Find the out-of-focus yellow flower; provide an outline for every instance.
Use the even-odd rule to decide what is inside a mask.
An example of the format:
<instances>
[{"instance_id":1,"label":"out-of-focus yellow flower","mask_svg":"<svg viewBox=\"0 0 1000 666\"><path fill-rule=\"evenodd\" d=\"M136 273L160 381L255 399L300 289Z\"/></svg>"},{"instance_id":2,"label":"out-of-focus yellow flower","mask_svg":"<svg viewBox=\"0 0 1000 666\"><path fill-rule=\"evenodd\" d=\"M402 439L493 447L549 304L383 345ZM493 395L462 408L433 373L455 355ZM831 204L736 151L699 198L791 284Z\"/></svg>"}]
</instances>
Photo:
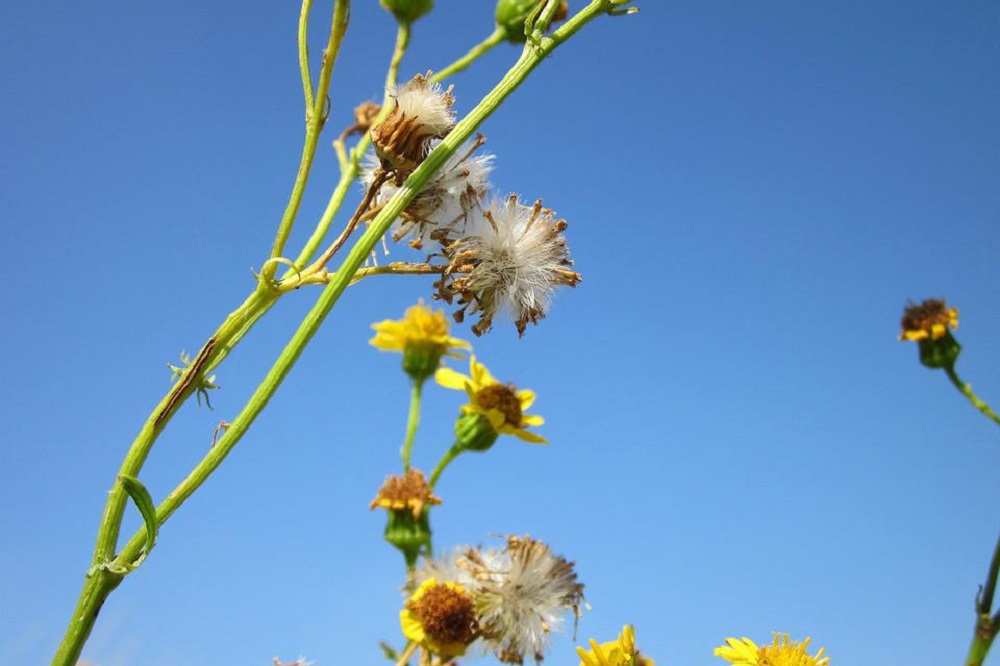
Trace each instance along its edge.
<instances>
[{"instance_id":1,"label":"out-of-focus yellow flower","mask_svg":"<svg viewBox=\"0 0 1000 666\"><path fill-rule=\"evenodd\" d=\"M405 637L431 652L443 657L454 657L463 655L469 645L477 636L478 629L473 598L463 586L452 582L439 583L432 577L424 581L408 600L400 614L401 626Z\"/></svg>"},{"instance_id":2,"label":"out-of-focus yellow flower","mask_svg":"<svg viewBox=\"0 0 1000 666\"><path fill-rule=\"evenodd\" d=\"M714 651L714 655L725 659L735 666L829 666L829 657L824 655L825 650L821 648L815 655L809 655L806 651L812 639L808 638L801 642L790 641L788 634L775 633L773 644L759 647L748 638L737 639L731 638L726 639L726 645L721 646Z\"/></svg>"},{"instance_id":3,"label":"out-of-focus yellow flower","mask_svg":"<svg viewBox=\"0 0 1000 666\"><path fill-rule=\"evenodd\" d=\"M525 414L525 410L529 409L536 399L535 392L528 390L518 390L514 386L498 382L490 373L486 367L470 356L470 375L464 375L446 367L440 368L435 376L437 382L447 388L466 391L470 402L460 408L464 415L480 415L486 419L493 431L499 434L513 435L524 441L531 443L547 443L546 439L536 433L526 430L527 427L543 425L544 420L541 416Z\"/></svg>"},{"instance_id":4,"label":"out-of-focus yellow flower","mask_svg":"<svg viewBox=\"0 0 1000 666\"><path fill-rule=\"evenodd\" d=\"M655 666L655 662L651 659L640 655L635 645L634 627L626 624L617 640L599 644L594 639L590 640L591 650L585 650L581 647L576 647L581 660L580 666Z\"/></svg>"},{"instance_id":5,"label":"out-of-focus yellow flower","mask_svg":"<svg viewBox=\"0 0 1000 666\"><path fill-rule=\"evenodd\" d=\"M407 309L402 320L385 320L371 325L377 334L368 342L380 350L401 352L404 356L404 369L416 380L423 381L437 370L442 356L448 356L458 358L463 356L456 351L472 349L468 342L457 338L450 337L448 321L443 311L434 311L424 305L421 299L416 305Z\"/></svg>"},{"instance_id":6,"label":"out-of-focus yellow flower","mask_svg":"<svg viewBox=\"0 0 1000 666\"><path fill-rule=\"evenodd\" d=\"M958 310L954 308L948 308L944 299L928 299L917 305L910 305L905 309L901 322L901 329L900 340L918 341L925 340L938 340L946 336L949 329L956 329L958 325Z\"/></svg>"}]
</instances>

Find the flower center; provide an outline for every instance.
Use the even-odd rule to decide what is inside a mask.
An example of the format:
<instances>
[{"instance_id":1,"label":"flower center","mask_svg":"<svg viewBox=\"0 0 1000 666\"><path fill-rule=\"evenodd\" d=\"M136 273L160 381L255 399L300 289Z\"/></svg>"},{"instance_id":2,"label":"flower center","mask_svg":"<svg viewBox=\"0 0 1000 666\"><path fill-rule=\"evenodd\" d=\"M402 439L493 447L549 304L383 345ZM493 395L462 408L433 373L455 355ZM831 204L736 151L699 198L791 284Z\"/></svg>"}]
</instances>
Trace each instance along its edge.
<instances>
[{"instance_id":1,"label":"flower center","mask_svg":"<svg viewBox=\"0 0 1000 666\"><path fill-rule=\"evenodd\" d=\"M506 422L514 427L521 427L522 415L521 403L517 396L515 387L501 384L491 384L480 389L476 394L476 399L480 406L486 410L495 409L503 414Z\"/></svg>"},{"instance_id":2,"label":"flower center","mask_svg":"<svg viewBox=\"0 0 1000 666\"><path fill-rule=\"evenodd\" d=\"M476 619L473 601L469 595L458 589L444 584L434 584L426 590L419 599L407 601L407 608L415 615L428 637L436 642L444 644L453 643L469 644L474 638L476 633Z\"/></svg>"}]
</instances>

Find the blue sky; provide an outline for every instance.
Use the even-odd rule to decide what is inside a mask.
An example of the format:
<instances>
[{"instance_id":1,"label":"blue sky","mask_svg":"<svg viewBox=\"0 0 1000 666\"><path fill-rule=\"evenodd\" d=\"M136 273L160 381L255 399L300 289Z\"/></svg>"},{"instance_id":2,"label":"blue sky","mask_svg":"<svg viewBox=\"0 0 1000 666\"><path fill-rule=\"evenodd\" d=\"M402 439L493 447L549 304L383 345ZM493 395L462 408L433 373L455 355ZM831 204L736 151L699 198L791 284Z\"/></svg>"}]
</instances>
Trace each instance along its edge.
<instances>
[{"instance_id":1,"label":"blue sky","mask_svg":"<svg viewBox=\"0 0 1000 666\"><path fill-rule=\"evenodd\" d=\"M531 533L576 562L592 608L580 622L580 639L610 640L625 622L636 623L639 644L663 666L723 663L710 653L726 636L810 635L839 665L956 663L971 639L973 598L997 535L996 492L1000 434L895 336L906 301L945 296L961 310L959 371L985 399L1000 402L996 253L1000 247L1000 5L992 2L646 2L638 16L596 21L552 56L482 129L496 158L496 188L543 200L569 221L568 240L584 283L558 297L549 318L519 341L511 325L475 341L476 352L500 378L537 390L549 448L503 440L487 455L461 458L438 487L446 503L434 513L437 547L492 542L491 534ZM0 664L46 663L62 634L89 559L104 498L127 444L169 384L168 364L199 345L250 290L285 203L301 150L302 106L294 42L298 7L288 3L98 2L6 3L0 10L0 75L4 91L0 177L7 284L0 291L6 376L2 386L0 523L3 527ZM100 666L258 664L305 655L320 664L379 663L378 639L397 641L401 559L381 541L382 517L366 507L385 474L396 471L408 392L396 359L367 347L370 325L431 294L429 279L369 280L348 291L273 402L219 472L165 527L153 556L108 601L84 657ZM216 422L235 415L319 292L303 289L283 300L219 370L212 411L190 404L168 427L141 476L155 498L163 498L209 445ZM291 245L304 240L338 175L330 142L358 102L380 96L394 25L374 0L357 0L335 77L330 125ZM442 67L490 32L491 3L438 0L434 13L417 24L403 75ZM459 396L429 389L415 463L428 469L448 444ZM505 46L453 79L459 112L471 109L517 56ZM546 663L576 665L572 641L557 639ZM313 52L318 54L329 7L316 2Z\"/></svg>"}]
</instances>

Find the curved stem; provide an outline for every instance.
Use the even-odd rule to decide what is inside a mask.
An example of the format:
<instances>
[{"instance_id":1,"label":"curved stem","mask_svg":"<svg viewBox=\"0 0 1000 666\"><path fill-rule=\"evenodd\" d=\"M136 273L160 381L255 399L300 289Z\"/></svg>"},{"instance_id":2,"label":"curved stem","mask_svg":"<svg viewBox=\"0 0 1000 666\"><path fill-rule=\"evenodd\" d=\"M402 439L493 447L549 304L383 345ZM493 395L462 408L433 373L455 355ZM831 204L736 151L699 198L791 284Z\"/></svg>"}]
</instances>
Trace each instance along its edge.
<instances>
[{"instance_id":1,"label":"curved stem","mask_svg":"<svg viewBox=\"0 0 1000 666\"><path fill-rule=\"evenodd\" d=\"M409 642L406 648L399 658L396 662L396 666L406 666L409 660L420 645L414 642Z\"/></svg>"},{"instance_id":2,"label":"curved stem","mask_svg":"<svg viewBox=\"0 0 1000 666\"><path fill-rule=\"evenodd\" d=\"M457 442L444 454L432 472L427 484L433 489L442 473L447 467L462 451Z\"/></svg>"},{"instance_id":3,"label":"curved stem","mask_svg":"<svg viewBox=\"0 0 1000 666\"><path fill-rule=\"evenodd\" d=\"M307 128L300 164L290 197L273 243L270 258L281 257L296 216L299 209L315 156L319 138L326 120L325 108L334 64L347 28L350 0L335 0L331 29L327 46L323 53L323 58L318 85L311 105L307 110L306 118ZM278 267L272 263L264 267L261 272L261 281L268 282L272 280ZM308 62L304 75L308 74ZM300 59L302 47L300 43Z\"/></svg>"},{"instance_id":4,"label":"curved stem","mask_svg":"<svg viewBox=\"0 0 1000 666\"><path fill-rule=\"evenodd\" d=\"M431 80L436 81L441 81L454 74L464 70L476 60L504 40L504 31L498 25L494 32L478 44L468 51L465 55L439 71L433 75Z\"/></svg>"},{"instance_id":5,"label":"curved stem","mask_svg":"<svg viewBox=\"0 0 1000 666\"><path fill-rule=\"evenodd\" d=\"M385 87L384 107L389 98L388 93L396 84L398 79L398 71L409 44L410 36L410 24L401 23L398 28L394 51L390 63L386 76Z\"/></svg>"},{"instance_id":6,"label":"curved stem","mask_svg":"<svg viewBox=\"0 0 1000 666\"><path fill-rule=\"evenodd\" d=\"M419 380L412 380L411 391L410 405L404 441L403 445L401 449L401 454L404 472L409 471L413 444L416 432L419 425L420 418L421 396L423 381Z\"/></svg>"},{"instance_id":7,"label":"curved stem","mask_svg":"<svg viewBox=\"0 0 1000 666\"><path fill-rule=\"evenodd\" d=\"M298 27L298 50L300 70L307 113L310 111L314 104L313 90L309 65L308 50L308 20L312 5L313 0L303 0L300 15Z\"/></svg>"},{"instance_id":8,"label":"curved stem","mask_svg":"<svg viewBox=\"0 0 1000 666\"><path fill-rule=\"evenodd\" d=\"M970 385L961 381L954 369L953 364L944 368L947 375L955 387L982 413L1000 426L1000 417L992 410L988 404L978 398L972 390Z\"/></svg>"}]
</instances>

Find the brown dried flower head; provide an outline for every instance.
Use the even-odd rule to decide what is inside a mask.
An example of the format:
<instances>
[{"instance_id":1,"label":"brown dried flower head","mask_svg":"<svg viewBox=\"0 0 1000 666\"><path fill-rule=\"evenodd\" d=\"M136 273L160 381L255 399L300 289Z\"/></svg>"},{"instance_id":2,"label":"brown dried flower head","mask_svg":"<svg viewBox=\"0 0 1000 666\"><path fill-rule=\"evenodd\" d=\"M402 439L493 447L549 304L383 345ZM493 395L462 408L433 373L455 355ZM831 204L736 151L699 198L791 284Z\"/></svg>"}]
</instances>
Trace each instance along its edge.
<instances>
[{"instance_id":1,"label":"brown dried flower head","mask_svg":"<svg viewBox=\"0 0 1000 666\"><path fill-rule=\"evenodd\" d=\"M381 508L400 511L405 510L411 511L415 519L419 519L425 507L441 504L441 499L433 495L432 490L428 484L423 473L415 469L411 469L402 475L389 475L370 504L370 509Z\"/></svg>"},{"instance_id":2,"label":"brown dried flower head","mask_svg":"<svg viewBox=\"0 0 1000 666\"><path fill-rule=\"evenodd\" d=\"M438 83L431 82L428 75L418 75L406 83L390 91L392 107L387 117L369 131L377 155L386 170L394 172L396 181L399 185L426 158L431 140L444 138L455 125L454 100L450 87L443 92Z\"/></svg>"}]
</instances>

